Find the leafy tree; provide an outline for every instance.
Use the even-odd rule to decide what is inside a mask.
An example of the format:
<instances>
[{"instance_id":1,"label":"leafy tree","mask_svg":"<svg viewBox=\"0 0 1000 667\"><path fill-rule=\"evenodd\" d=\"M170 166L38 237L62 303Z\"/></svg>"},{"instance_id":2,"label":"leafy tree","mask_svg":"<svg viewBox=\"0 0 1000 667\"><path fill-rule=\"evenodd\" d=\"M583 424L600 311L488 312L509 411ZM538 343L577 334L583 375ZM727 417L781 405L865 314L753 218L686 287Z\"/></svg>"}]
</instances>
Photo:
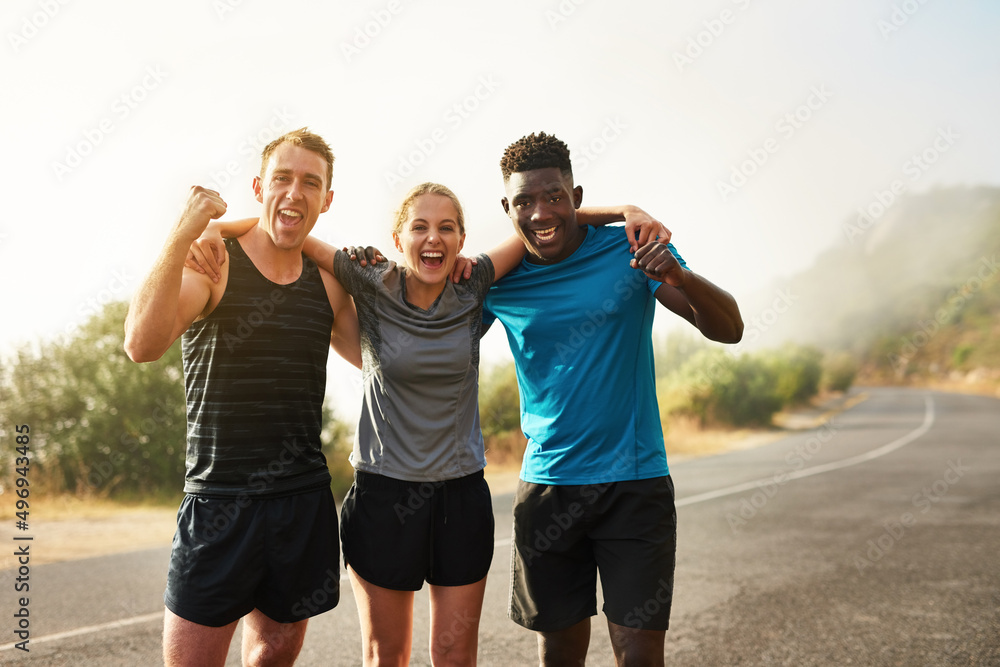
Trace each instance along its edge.
<instances>
[{"instance_id":1,"label":"leafy tree","mask_svg":"<svg viewBox=\"0 0 1000 667\"><path fill-rule=\"evenodd\" d=\"M74 336L20 349L14 359L0 365L0 411L4 418L0 426L0 437L12 443L15 424L29 424L31 431L31 483L42 491L124 499L177 496L182 490L185 470L186 411L180 341L176 342L157 362L136 364L123 351L126 302L113 302L83 324ZM343 495L353 475L347 459L350 448L350 430L324 407L324 449L334 477L333 490ZM0 470L5 488L11 483L13 457L0 457Z\"/></svg>"},{"instance_id":2,"label":"leafy tree","mask_svg":"<svg viewBox=\"0 0 1000 667\"><path fill-rule=\"evenodd\" d=\"M1 404L5 419L2 428L7 432L16 424L29 424L31 431L33 481L48 491L110 497L141 495L163 490L179 490L183 480L186 418L179 342L170 348L159 362L135 365L123 352L125 302L113 302L83 324L75 335L40 344L36 351L24 345L11 362L3 363Z\"/></svg>"}]
</instances>

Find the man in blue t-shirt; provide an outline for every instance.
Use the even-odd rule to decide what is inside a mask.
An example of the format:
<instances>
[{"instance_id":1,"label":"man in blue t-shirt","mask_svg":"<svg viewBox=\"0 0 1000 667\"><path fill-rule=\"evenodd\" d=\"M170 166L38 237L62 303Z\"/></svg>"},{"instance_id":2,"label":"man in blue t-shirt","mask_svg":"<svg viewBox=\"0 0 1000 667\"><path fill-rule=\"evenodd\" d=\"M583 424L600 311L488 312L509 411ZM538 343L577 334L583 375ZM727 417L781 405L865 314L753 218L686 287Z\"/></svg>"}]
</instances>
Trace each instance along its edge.
<instances>
[{"instance_id":1,"label":"man in blue t-shirt","mask_svg":"<svg viewBox=\"0 0 1000 667\"><path fill-rule=\"evenodd\" d=\"M589 644L591 616L596 615L596 574L600 573L611 640L618 664L661 664L672 595L676 537L676 513L656 401L651 330L656 300L690 322L712 341L738 343L744 327L736 303L728 293L688 269L671 245L653 240L630 255L630 243L619 229L578 226L575 213L582 203L582 188L574 185L568 147L555 137L542 133L525 136L507 148L501 162L506 194L501 202L528 251L524 261L491 288L484 306L484 323L499 319L505 327L516 364L521 401L522 429L528 440L514 506L514 548L510 618L537 632L542 663L583 664Z\"/></svg>"}]
</instances>

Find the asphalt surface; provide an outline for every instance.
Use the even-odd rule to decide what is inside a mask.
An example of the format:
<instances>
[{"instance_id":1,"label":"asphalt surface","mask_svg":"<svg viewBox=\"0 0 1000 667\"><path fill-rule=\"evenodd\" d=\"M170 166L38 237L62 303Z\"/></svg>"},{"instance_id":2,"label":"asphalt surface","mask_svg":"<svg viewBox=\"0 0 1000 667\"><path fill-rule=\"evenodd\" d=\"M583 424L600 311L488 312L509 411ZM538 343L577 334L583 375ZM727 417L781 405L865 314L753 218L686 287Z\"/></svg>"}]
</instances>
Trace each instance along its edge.
<instances>
[{"instance_id":1,"label":"asphalt surface","mask_svg":"<svg viewBox=\"0 0 1000 667\"><path fill-rule=\"evenodd\" d=\"M755 449L671 464L678 500L678 560L672 618L665 651L667 665L1000 665L1000 400L906 389L870 389L870 397L817 430L799 433ZM6 646L0 652L0 664L136 666L160 664L161 602L168 552L163 548L30 568L30 654ZM480 665L529 665L537 663L534 636L506 619L511 496L495 496L497 550L489 577L480 636ZM298 666L360 665L359 627L349 584L345 580L340 607L312 620ZM16 570L0 571L0 643L17 641ZM428 616L426 590L417 595L412 665L427 665ZM594 620L589 664L614 664L603 617ZM239 665L238 632L227 665Z\"/></svg>"}]
</instances>

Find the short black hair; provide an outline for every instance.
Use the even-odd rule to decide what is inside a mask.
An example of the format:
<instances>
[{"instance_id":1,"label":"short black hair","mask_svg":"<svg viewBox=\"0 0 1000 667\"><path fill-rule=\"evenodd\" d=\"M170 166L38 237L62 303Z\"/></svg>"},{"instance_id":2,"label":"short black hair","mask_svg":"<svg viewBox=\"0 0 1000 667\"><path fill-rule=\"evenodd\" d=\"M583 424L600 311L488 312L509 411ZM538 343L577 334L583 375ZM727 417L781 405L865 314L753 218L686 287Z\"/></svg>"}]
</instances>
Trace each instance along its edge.
<instances>
[{"instance_id":1,"label":"short black hair","mask_svg":"<svg viewBox=\"0 0 1000 667\"><path fill-rule=\"evenodd\" d=\"M510 174L552 167L559 168L563 174L572 177L572 171L569 148L565 143L554 136L543 132L538 132L525 136L508 146L500 162L501 170L505 181L509 180Z\"/></svg>"}]
</instances>

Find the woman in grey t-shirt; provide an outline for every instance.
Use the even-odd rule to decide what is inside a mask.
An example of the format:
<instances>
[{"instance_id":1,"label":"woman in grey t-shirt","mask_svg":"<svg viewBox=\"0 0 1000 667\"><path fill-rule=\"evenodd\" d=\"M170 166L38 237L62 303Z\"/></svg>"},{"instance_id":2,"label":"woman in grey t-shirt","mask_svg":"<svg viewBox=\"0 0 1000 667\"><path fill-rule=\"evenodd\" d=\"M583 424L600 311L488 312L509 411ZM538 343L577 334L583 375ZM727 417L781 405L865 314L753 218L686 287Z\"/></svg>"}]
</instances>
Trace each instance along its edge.
<instances>
[{"instance_id":1,"label":"woman in grey t-shirt","mask_svg":"<svg viewBox=\"0 0 1000 667\"><path fill-rule=\"evenodd\" d=\"M495 537L491 497L482 472L486 463L478 412L478 369L483 300L492 283L522 261L524 246L516 236L478 259L469 278L453 283L450 278L465 240L464 215L457 197L445 186L426 182L408 192L397 213L393 233L394 246L403 256L402 265L391 261L363 267L346 253L317 242L307 244L304 251L333 273L355 300L360 328L364 398L351 459L356 478L342 505L341 524L342 548L358 606L366 664L376 659L407 663L412 649L413 594L427 581L430 587L432 661L438 664L443 656L466 665L476 662L479 620Z\"/></svg>"}]
</instances>

